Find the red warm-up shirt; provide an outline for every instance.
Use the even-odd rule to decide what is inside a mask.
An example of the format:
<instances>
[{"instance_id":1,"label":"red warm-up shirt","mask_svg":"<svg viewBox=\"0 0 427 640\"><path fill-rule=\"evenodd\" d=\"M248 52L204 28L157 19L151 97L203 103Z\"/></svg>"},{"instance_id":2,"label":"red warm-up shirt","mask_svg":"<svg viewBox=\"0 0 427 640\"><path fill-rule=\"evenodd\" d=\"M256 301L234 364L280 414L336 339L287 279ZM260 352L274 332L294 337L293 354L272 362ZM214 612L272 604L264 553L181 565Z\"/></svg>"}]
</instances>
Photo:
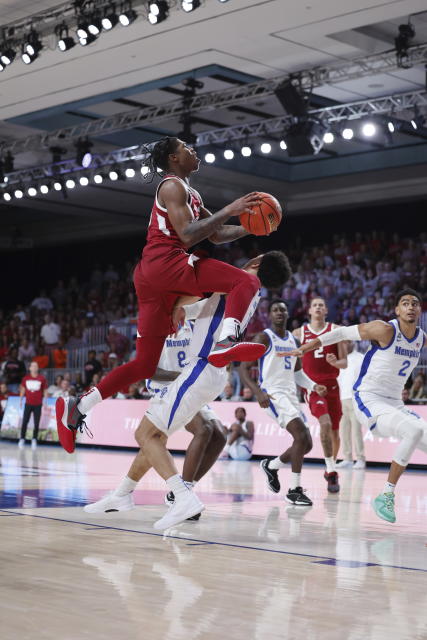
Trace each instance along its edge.
<instances>
[{"instance_id":1,"label":"red warm-up shirt","mask_svg":"<svg viewBox=\"0 0 427 640\"><path fill-rule=\"evenodd\" d=\"M33 406L37 406L43 404L43 393L46 388L47 390L47 381L45 377L41 375L35 377L28 375L22 379L21 384L25 391L26 403Z\"/></svg>"}]
</instances>

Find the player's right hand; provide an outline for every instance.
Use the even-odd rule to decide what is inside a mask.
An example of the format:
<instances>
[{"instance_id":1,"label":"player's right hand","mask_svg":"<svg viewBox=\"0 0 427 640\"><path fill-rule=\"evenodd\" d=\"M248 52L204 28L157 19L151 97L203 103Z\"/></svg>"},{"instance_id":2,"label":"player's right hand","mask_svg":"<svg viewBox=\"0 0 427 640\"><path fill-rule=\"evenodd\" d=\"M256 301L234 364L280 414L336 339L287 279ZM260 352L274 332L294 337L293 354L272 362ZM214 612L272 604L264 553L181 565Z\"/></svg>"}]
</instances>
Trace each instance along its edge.
<instances>
[{"instance_id":1,"label":"player's right hand","mask_svg":"<svg viewBox=\"0 0 427 640\"><path fill-rule=\"evenodd\" d=\"M229 217L238 216L243 213L247 213L252 214L253 212L252 207L260 203L260 197L258 192L251 192L227 205L227 210L229 214Z\"/></svg>"},{"instance_id":2,"label":"player's right hand","mask_svg":"<svg viewBox=\"0 0 427 640\"><path fill-rule=\"evenodd\" d=\"M180 306L175 306L172 312L172 325L175 331L174 335L176 336L178 332L180 327L184 325L186 317L186 313L184 307Z\"/></svg>"},{"instance_id":3,"label":"player's right hand","mask_svg":"<svg viewBox=\"0 0 427 640\"><path fill-rule=\"evenodd\" d=\"M256 395L257 400L261 408L268 408L270 404L270 399L274 398L267 393L261 390L259 390Z\"/></svg>"}]
</instances>

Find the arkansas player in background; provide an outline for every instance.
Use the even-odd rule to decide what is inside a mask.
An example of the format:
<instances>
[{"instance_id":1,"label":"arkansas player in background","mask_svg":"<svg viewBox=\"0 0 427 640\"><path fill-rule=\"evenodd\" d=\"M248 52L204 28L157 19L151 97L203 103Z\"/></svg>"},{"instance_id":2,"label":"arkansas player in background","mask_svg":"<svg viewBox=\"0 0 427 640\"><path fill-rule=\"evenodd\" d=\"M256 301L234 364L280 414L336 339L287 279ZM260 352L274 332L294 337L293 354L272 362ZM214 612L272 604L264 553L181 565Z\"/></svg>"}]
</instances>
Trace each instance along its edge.
<instances>
[{"instance_id":1,"label":"arkansas player in background","mask_svg":"<svg viewBox=\"0 0 427 640\"><path fill-rule=\"evenodd\" d=\"M335 466L340 444L339 433L339 425L342 413L338 381L339 370L347 367L347 354L344 343L333 344L305 354L301 361L304 373L317 384L327 386L327 395L322 397L313 391L309 394L305 390L305 395L312 415L318 419L320 427L320 436L325 458L326 469L324 476L328 483L328 491L334 493L339 491L338 475ZM336 327L333 323L325 321L328 311L324 298L317 297L312 299L308 310L310 322L293 331L293 335L300 341L301 345L317 338L322 334L330 331Z\"/></svg>"}]
</instances>

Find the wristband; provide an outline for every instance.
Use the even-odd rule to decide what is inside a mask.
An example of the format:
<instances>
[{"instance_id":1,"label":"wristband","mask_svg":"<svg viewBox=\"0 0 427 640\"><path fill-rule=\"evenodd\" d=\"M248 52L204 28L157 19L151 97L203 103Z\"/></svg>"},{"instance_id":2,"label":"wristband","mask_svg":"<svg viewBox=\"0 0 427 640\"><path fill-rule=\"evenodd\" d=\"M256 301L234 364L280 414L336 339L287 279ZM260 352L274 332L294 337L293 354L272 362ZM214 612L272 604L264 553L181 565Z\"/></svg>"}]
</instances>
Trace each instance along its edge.
<instances>
[{"instance_id":1,"label":"wristband","mask_svg":"<svg viewBox=\"0 0 427 640\"><path fill-rule=\"evenodd\" d=\"M353 325L346 327L339 327L329 332L320 335L318 338L320 342L323 346L327 346L333 344L346 340L353 341L360 341L361 337L359 331L359 325Z\"/></svg>"}]
</instances>

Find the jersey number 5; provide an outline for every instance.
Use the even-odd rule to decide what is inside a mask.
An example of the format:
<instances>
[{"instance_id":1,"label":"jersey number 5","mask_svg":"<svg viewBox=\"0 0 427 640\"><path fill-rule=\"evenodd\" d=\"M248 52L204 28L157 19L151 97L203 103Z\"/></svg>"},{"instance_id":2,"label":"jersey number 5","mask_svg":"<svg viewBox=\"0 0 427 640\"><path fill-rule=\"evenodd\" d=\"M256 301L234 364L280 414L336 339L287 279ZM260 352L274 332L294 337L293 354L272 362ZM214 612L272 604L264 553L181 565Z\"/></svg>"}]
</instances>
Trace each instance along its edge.
<instances>
[{"instance_id":1,"label":"jersey number 5","mask_svg":"<svg viewBox=\"0 0 427 640\"><path fill-rule=\"evenodd\" d=\"M403 360L402 366L398 374L400 376L406 377L406 371L407 369L410 365L411 364L409 360L405 360L404 362Z\"/></svg>"},{"instance_id":2,"label":"jersey number 5","mask_svg":"<svg viewBox=\"0 0 427 640\"><path fill-rule=\"evenodd\" d=\"M286 356L283 358L284 362L284 369L287 370L291 369L291 356Z\"/></svg>"}]
</instances>

